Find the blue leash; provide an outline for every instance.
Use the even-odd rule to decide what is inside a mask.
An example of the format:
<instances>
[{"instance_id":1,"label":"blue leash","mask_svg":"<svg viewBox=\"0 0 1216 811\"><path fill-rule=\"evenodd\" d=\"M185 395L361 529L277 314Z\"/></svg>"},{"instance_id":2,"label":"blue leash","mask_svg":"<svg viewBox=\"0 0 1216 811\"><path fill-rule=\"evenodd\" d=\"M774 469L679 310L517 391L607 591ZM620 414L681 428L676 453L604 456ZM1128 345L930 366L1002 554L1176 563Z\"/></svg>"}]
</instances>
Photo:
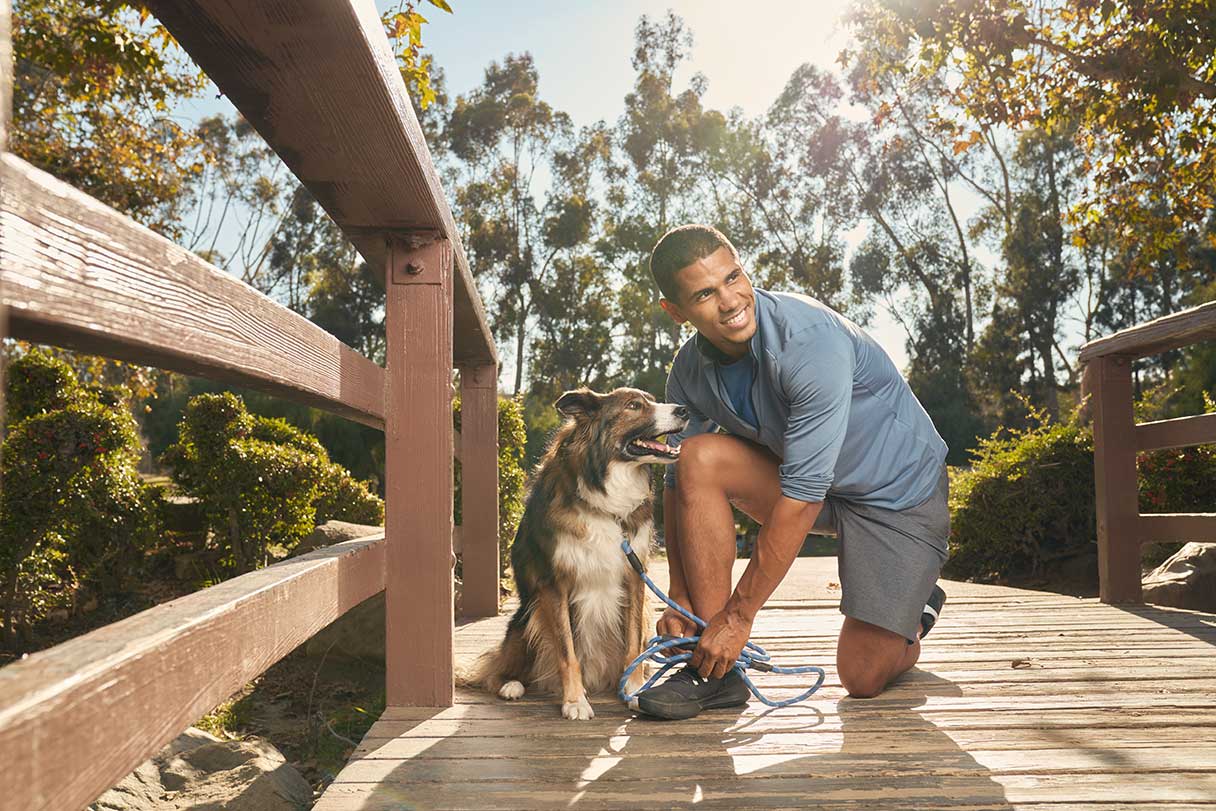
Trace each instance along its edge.
<instances>
[{"instance_id":1,"label":"blue leash","mask_svg":"<svg viewBox=\"0 0 1216 811\"><path fill-rule=\"evenodd\" d=\"M771 658L762 647L748 640L734 666L753 695L761 702L771 707L782 708L805 700L818 690L825 680L825 670L816 666L781 667L771 663ZM687 645L693 648L700 639L700 635L687 637L656 636L647 641L647 647L625 670L619 684L619 698L632 706L632 699L639 693L651 687L674 666L691 659L692 654L687 651L665 656L666 650ZM764 696L745 673L748 668L763 672L786 674L818 673L818 677L814 685L796 697L781 701L773 701ZM642 564L627 539L622 539L621 547L632 567L654 594L663 602L703 630L708 624L670 599L647 575ZM631 674L649 658L662 667L634 694L628 693L626 685Z\"/></svg>"}]
</instances>

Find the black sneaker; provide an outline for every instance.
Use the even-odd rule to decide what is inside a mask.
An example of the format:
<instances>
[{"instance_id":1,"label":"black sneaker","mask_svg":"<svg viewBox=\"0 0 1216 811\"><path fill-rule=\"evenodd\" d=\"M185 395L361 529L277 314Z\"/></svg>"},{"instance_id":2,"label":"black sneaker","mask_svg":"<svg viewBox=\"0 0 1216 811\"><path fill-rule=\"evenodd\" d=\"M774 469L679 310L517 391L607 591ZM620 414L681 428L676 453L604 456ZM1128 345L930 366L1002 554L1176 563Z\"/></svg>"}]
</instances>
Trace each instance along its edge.
<instances>
[{"instance_id":1,"label":"black sneaker","mask_svg":"<svg viewBox=\"0 0 1216 811\"><path fill-rule=\"evenodd\" d=\"M920 638L924 638L935 624L946 601L946 592L936 583L921 616L921 633Z\"/></svg>"},{"instance_id":2,"label":"black sneaker","mask_svg":"<svg viewBox=\"0 0 1216 811\"><path fill-rule=\"evenodd\" d=\"M682 720L694 717L703 710L746 705L750 692L739 672L733 669L720 679L703 679L691 665L687 665L664 682L638 694L631 703L634 709L653 717L666 720Z\"/></svg>"}]
</instances>

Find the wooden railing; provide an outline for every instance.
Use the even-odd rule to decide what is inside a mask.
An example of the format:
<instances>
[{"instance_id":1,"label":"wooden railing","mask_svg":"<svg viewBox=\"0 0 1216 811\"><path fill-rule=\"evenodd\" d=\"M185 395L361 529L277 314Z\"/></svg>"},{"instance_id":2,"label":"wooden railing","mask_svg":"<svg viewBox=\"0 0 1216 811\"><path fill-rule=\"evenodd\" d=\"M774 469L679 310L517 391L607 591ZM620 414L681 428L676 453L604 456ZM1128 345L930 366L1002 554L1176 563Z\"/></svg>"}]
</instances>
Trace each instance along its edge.
<instances>
[{"instance_id":1,"label":"wooden railing","mask_svg":"<svg viewBox=\"0 0 1216 811\"><path fill-rule=\"evenodd\" d=\"M1132 363L1135 359L1187 346L1205 340L1216 339L1216 301L1136 326L1088 343L1081 349L1080 360L1085 366L1081 392L1089 395L1094 431L1096 500L1101 601L1112 603L1141 602L1140 545L1152 542L1216 539L1216 513L1166 514L1141 514L1138 503L1137 454L1141 451L1216 443L1216 415L1208 414L1137 424L1133 415Z\"/></svg>"},{"instance_id":2,"label":"wooden railing","mask_svg":"<svg viewBox=\"0 0 1216 811\"><path fill-rule=\"evenodd\" d=\"M94 631L0 670L0 807L20 810L82 808L202 715L328 623L382 589L386 591L386 688L388 705L446 706L453 702L452 464L458 450L462 466L464 524L461 534L465 614L482 617L498 611L497 462L497 356L445 197L373 5L359 0L301 0L290 5L156 0L152 10L330 214L369 263L385 268L387 368L374 364L315 325L128 218L5 152L11 78L7 2L0 2L3 131L0 135L0 297L9 335L257 388L384 429L386 443L386 525L383 535L340 544L245 575ZM453 371L459 369L462 403L461 448L454 448L451 409Z\"/></svg>"}]
</instances>

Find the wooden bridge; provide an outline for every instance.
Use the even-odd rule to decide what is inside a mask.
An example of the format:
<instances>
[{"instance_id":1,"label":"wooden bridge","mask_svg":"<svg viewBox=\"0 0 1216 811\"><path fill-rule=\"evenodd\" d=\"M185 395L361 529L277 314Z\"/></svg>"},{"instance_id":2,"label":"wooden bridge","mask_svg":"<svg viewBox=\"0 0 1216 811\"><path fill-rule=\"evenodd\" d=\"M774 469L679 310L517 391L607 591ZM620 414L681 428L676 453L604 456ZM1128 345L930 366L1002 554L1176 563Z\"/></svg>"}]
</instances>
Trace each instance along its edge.
<instances>
[{"instance_id":1,"label":"wooden bridge","mask_svg":"<svg viewBox=\"0 0 1216 811\"><path fill-rule=\"evenodd\" d=\"M0 810L81 809L188 726L329 622L382 589L386 592L388 708L318 805L320 809L746 807L789 808L1216 808L1216 616L958 583L918 667L877 700L847 700L833 676L812 702L771 714L749 708L661 726L631 718L610 699L598 699L593 722L564 722L546 699L510 704L454 689L453 666L498 638L496 431L497 356L450 211L371 0L151 0L153 11L386 279L388 361L382 368L311 324L184 250L4 151L12 76L7 3L0 3L0 111L0 292L9 335L254 387L384 429L387 441L385 534L338 545L236 578L108 626L0 670ZM1144 539L1212 537L1212 515L1142 516L1135 509L1134 449L1214 441L1216 426L1210 416L1135 427L1131 421L1129 357L1216 336L1216 310L1208 306L1088 347L1098 440L1099 536L1105 601L1134 603L1139 597L1134 559ZM832 666L839 620L828 571L802 560L756 624L758 638L780 657ZM456 553L463 558L465 610L473 619L453 629L452 566ZM454 454L463 464L464 526L453 532L451 483ZM452 434L450 398L455 369L463 398L462 437ZM769 678L776 690L796 685Z\"/></svg>"}]
</instances>

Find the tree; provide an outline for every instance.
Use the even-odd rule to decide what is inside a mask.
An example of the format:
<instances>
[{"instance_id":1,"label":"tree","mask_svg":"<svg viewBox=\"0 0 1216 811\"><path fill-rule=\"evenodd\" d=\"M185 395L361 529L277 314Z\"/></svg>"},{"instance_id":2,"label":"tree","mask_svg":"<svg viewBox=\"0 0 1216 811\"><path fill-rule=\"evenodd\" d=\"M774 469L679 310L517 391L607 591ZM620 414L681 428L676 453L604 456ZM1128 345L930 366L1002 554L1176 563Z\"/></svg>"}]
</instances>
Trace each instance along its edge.
<instances>
[{"instance_id":1,"label":"tree","mask_svg":"<svg viewBox=\"0 0 1216 811\"><path fill-rule=\"evenodd\" d=\"M538 204L539 190L535 173L549 162L558 144L571 138L571 125L567 115L551 108L538 94L539 77L529 53L490 63L481 85L469 94L457 98L445 131L445 140L453 156L463 164L456 199L472 268L492 302L491 315L497 338L514 343L514 393L521 393L526 369L526 345L534 318L536 293L550 269L558 248L546 243L545 220L555 212Z\"/></svg>"},{"instance_id":2,"label":"tree","mask_svg":"<svg viewBox=\"0 0 1216 811\"><path fill-rule=\"evenodd\" d=\"M1213 177L1216 155L1216 7L1205 0L1109 0L1060 3L1037 0L942 0L930 4L901 0L868 0L857 8L852 19L887 42L906 47L911 57L906 68L921 74L952 75L951 93L943 101L943 120L952 124L956 149L967 150L983 142L992 127L1054 131L1069 126L1085 158L1084 168L1092 182L1077 198L1068 214L1084 238L1113 235L1134 257L1133 270L1170 252L1180 264L1189 261L1188 237L1195 236L1215 202Z\"/></svg>"},{"instance_id":3,"label":"tree","mask_svg":"<svg viewBox=\"0 0 1216 811\"><path fill-rule=\"evenodd\" d=\"M195 136L171 116L172 107L181 100L199 95L205 79L176 46L167 31L121 0L92 3L74 0L16 0L13 9L14 80L12 130L9 148L20 157L172 238L181 235L180 215L189 185L204 165Z\"/></svg>"}]
</instances>

